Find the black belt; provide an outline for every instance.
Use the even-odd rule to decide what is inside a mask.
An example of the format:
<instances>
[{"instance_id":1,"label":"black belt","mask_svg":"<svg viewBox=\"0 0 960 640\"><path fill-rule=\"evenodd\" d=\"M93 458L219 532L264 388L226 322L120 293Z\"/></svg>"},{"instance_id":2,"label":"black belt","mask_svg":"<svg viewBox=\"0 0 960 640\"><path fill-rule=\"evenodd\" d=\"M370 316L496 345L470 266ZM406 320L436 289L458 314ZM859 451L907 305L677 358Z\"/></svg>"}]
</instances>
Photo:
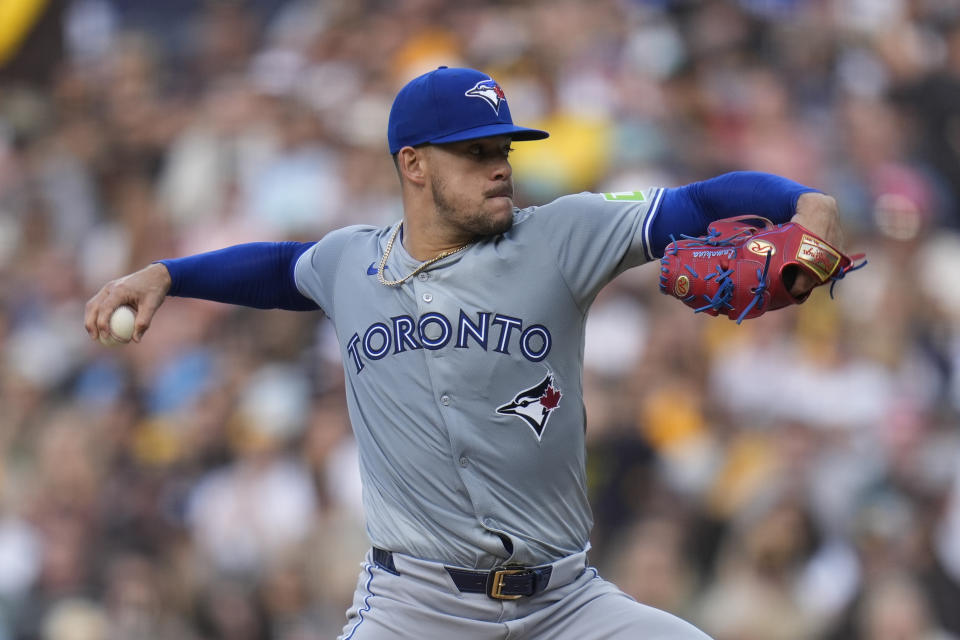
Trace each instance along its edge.
<instances>
[{"instance_id":1,"label":"black belt","mask_svg":"<svg viewBox=\"0 0 960 640\"><path fill-rule=\"evenodd\" d=\"M536 567L527 567L519 565L506 565L486 571L478 571L445 566L447 572L461 593L483 593L494 599L510 600L533 595L546 589L553 567L549 565ZM395 566L391 552L374 547L372 555L374 563L383 569L396 575L400 575Z\"/></svg>"}]
</instances>

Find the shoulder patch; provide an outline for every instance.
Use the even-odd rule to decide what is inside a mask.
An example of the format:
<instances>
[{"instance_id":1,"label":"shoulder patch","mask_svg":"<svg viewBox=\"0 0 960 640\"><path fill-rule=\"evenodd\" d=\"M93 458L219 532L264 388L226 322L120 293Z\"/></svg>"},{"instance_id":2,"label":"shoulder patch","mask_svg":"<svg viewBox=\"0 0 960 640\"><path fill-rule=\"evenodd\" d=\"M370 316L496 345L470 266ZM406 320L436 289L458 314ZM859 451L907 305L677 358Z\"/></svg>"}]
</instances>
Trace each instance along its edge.
<instances>
[{"instance_id":1,"label":"shoulder patch","mask_svg":"<svg viewBox=\"0 0 960 640\"><path fill-rule=\"evenodd\" d=\"M606 192L601 194L605 200L618 202L625 201L632 201L641 202L646 200L644 193L640 191L629 191L627 192Z\"/></svg>"}]
</instances>

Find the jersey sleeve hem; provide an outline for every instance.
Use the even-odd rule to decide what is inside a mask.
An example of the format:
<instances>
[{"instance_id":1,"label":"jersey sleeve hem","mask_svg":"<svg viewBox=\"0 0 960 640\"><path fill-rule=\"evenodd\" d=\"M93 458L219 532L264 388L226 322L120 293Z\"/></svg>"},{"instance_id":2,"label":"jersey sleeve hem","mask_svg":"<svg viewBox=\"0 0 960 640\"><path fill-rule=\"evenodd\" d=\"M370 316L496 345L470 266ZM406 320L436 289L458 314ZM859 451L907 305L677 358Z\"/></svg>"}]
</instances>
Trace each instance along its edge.
<instances>
[{"instance_id":1,"label":"jersey sleeve hem","mask_svg":"<svg viewBox=\"0 0 960 640\"><path fill-rule=\"evenodd\" d=\"M351 242L356 231L364 227L356 225L351 227L346 227L333 231L312 246L299 257L294 266L294 285L301 294L314 301L328 318L333 318L333 306L336 293L337 278L343 263L347 245Z\"/></svg>"},{"instance_id":2,"label":"jersey sleeve hem","mask_svg":"<svg viewBox=\"0 0 960 640\"><path fill-rule=\"evenodd\" d=\"M654 194L652 203L641 227L641 239L640 237L641 246L644 256L648 262L658 258L654 254L650 236L653 223L659 212L665 188L657 188Z\"/></svg>"}]
</instances>

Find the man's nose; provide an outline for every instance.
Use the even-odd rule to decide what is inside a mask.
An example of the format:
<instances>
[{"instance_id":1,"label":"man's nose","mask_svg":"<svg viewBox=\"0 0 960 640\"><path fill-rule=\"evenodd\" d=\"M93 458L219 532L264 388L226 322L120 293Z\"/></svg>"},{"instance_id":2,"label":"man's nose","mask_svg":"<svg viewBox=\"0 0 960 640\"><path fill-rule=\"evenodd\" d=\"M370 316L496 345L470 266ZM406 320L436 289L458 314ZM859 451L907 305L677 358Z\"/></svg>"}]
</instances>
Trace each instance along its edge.
<instances>
[{"instance_id":1,"label":"man's nose","mask_svg":"<svg viewBox=\"0 0 960 640\"><path fill-rule=\"evenodd\" d=\"M497 181L508 179L512 176L512 167L509 161L505 157L503 159L497 162L494 168L492 178Z\"/></svg>"}]
</instances>

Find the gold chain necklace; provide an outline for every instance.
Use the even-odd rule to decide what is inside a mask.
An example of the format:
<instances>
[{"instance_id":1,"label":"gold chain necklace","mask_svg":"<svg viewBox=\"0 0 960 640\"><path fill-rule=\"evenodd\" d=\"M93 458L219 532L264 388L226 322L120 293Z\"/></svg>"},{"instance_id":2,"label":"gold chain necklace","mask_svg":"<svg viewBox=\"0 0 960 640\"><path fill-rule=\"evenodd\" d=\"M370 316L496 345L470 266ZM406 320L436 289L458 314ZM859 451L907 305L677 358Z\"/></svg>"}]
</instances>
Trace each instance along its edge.
<instances>
[{"instance_id":1,"label":"gold chain necklace","mask_svg":"<svg viewBox=\"0 0 960 640\"><path fill-rule=\"evenodd\" d=\"M401 221L391 235L385 249L377 270L377 277L380 284L387 286L396 286L400 285L409 279L415 276L428 267L442 259L455 254L465 249L468 245L464 245L455 249L444 251L432 258L422 263L408 275L398 280L389 281L385 279L384 271L388 257L392 250L396 238L403 224Z\"/></svg>"}]
</instances>

